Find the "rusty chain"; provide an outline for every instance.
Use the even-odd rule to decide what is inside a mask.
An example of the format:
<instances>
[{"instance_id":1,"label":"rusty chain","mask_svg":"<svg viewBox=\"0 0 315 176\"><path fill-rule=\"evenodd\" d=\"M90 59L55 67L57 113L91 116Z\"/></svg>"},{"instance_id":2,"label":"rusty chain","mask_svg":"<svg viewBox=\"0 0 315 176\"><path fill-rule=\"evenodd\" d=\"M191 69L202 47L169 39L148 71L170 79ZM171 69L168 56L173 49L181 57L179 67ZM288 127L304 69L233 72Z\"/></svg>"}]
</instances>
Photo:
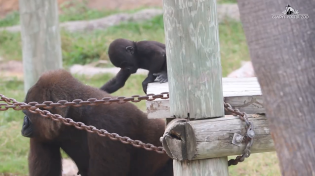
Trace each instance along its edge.
<instances>
[{"instance_id":1,"label":"rusty chain","mask_svg":"<svg viewBox=\"0 0 315 176\"><path fill-rule=\"evenodd\" d=\"M128 102L139 102L143 100L152 101L158 98L164 99L168 99L170 97L169 96L168 92L164 92L160 94L148 94L144 96L135 95L131 97L120 97L114 98L106 97L100 100L99 100L95 98L89 98L88 100L84 101L81 99L76 99L70 102L66 100L60 100L56 103L55 103L51 101L45 101L41 104L36 102L22 103L18 102L14 99L12 98L8 98L1 94L0 95L0 101L3 101L7 103L5 104L0 104L0 111L3 111L12 108L15 110L21 110L25 108L28 109L32 107L50 109L54 107L65 107L70 106L79 107L83 105L91 105L110 104L115 103L122 104Z\"/></svg>"},{"instance_id":2,"label":"rusty chain","mask_svg":"<svg viewBox=\"0 0 315 176\"><path fill-rule=\"evenodd\" d=\"M250 122L249 122L247 114L245 112L241 112L237 109L233 109L231 105L229 103L225 103L224 101L224 109L229 112L230 112L234 115L238 116L240 119L246 123L247 131L244 139L243 140L247 142L246 146L241 156L238 156L234 159L230 159L228 162L228 166L235 165L236 165L240 162L242 162L251 155L250 150L253 143L253 140L255 136L254 127L252 123Z\"/></svg>"},{"instance_id":3,"label":"rusty chain","mask_svg":"<svg viewBox=\"0 0 315 176\"><path fill-rule=\"evenodd\" d=\"M42 110L38 109L44 107L48 109L58 106L59 107L74 106L79 107L77 106L87 105L108 104L115 103L113 102L120 103L124 103L130 101L134 102L138 102L142 100L147 100L151 101L158 98L166 99L166 94L168 98L168 93L157 94L159 95L135 96L132 97L138 97L138 99L120 97L116 98L104 98L101 100L97 100L93 98L87 101L79 100L79 99L69 102L65 100L61 100L56 103L49 101L44 102L40 104L36 102L25 103L23 102L19 102L14 99L5 97L4 95L0 94L0 101L6 102L6 104L0 104L0 111L5 111L11 108L15 110L19 110L26 109L32 113L40 114L42 116L46 118L51 118L52 120L61 122L66 125L73 126L78 129L86 131L90 133L95 133L102 137L108 137L112 140L119 141L125 144L130 144L138 148L143 148L149 151L154 151L161 154L165 153L163 147L157 147L152 144L148 143L144 143L138 140L133 140L128 137L118 135L117 133L110 133L103 129L98 129L95 127L90 125L86 125L81 122L76 122L69 118L65 118L58 114L53 114L46 110Z\"/></svg>"},{"instance_id":4,"label":"rusty chain","mask_svg":"<svg viewBox=\"0 0 315 176\"><path fill-rule=\"evenodd\" d=\"M135 95L129 98L123 97L112 98L106 97L100 100L95 98L91 98L86 101L80 99L76 99L70 102L66 100L60 100L56 103L49 101L45 101L41 104L36 102L28 102L30 103L19 102L12 98L8 98L1 94L0 95L0 101L4 101L5 105L0 103L0 111L5 111L11 108L17 110L28 109L32 113L37 113L46 118L50 118L55 121L60 121L66 125L75 127L81 130L85 130L90 133L96 133L102 137L108 137L112 140L118 140L125 144L130 144L138 148L143 148L149 151L154 151L161 154L165 153L163 147L158 147L148 143L144 143L138 140L133 140L128 137L123 137L115 133L110 133L103 129L98 129L95 127L90 125L86 125L81 122L76 122L69 118L65 118L58 114L53 114L46 110L41 110L38 108L44 108L49 109L53 107L65 107L70 106L79 107L83 105L95 105L117 103L121 104L128 102L139 102L143 100L152 101L158 98L165 99L169 98L169 92L164 92L160 94L150 94L143 96ZM224 102L224 109L232 114L237 116L246 123L247 131L244 139L247 143L245 148L241 156L237 156L236 159L232 159L228 161L228 166L235 165L243 161L250 156L250 149L253 143L253 139L255 135L253 128L253 124L248 121L247 113L241 112L237 109L233 109L231 105Z\"/></svg>"}]
</instances>

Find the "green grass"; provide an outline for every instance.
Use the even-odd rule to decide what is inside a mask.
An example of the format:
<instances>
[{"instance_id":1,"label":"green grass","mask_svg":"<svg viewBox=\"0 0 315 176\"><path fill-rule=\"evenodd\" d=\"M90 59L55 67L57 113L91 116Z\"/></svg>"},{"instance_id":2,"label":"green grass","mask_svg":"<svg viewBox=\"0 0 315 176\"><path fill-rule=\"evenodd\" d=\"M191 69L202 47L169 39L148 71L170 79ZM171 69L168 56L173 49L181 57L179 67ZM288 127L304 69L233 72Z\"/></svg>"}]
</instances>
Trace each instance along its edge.
<instances>
[{"instance_id":1,"label":"green grass","mask_svg":"<svg viewBox=\"0 0 315 176\"><path fill-rule=\"evenodd\" d=\"M90 20L100 18L117 13L121 12L123 11L117 10L98 10L92 9L87 6L87 1L79 2L75 0L69 0L60 5L60 9L59 20L61 22L71 21L84 20ZM5 18L0 19L0 27L4 27L18 25L20 21L20 16L19 11L12 11L4 17ZM231 3L235 4L238 2L235 0L218 0L218 4L231 4ZM123 12L127 13L131 13L139 10L144 8L137 8L139 9L134 9L126 11Z\"/></svg>"},{"instance_id":2,"label":"green grass","mask_svg":"<svg viewBox=\"0 0 315 176\"><path fill-rule=\"evenodd\" d=\"M21 40L20 33L11 33L4 31L0 31L0 56L4 58L6 60L22 60L22 45Z\"/></svg>"},{"instance_id":3,"label":"green grass","mask_svg":"<svg viewBox=\"0 0 315 176\"><path fill-rule=\"evenodd\" d=\"M67 65L71 65L75 63L84 64L89 63L93 61L99 60L108 60L107 51L107 47L109 46L110 42L117 38L125 38L137 41L138 40L154 40L164 42L164 38L163 19L161 15L151 20L141 23L135 23L131 22L112 27L107 30L99 30L88 33L73 33L62 31L62 38L61 36L64 64Z\"/></svg>"},{"instance_id":4,"label":"green grass","mask_svg":"<svg viewBox=\"0 0 315 176\"><path fill-rule=\"evenodd\" d=\"M14 11L12 12L11 12L4 17L5 18L0 19L0 27L14 26L15 25L19 24L19 13L18 11Z\"/></svg>"},{"instance_id":5,"label":"green grass","mask_svg":"<svg viewBox=\"0 0 315 176\"><path fill-rule=\"evenodd\" d=\"M107 30L100 30L82 33L72 33L65 31L61 31L62 53L64 65L66 67L75 64L85 64L100 60L108 60L107 49L111 41L117 38L125 38L136 41L143 40L154 40L164 43L163 16L158 16L153 19L140 23L133 23L131 22L108 28ZM249 56L246 42L241 23L227 19L219 24L219 29L222 65L223 71L223 76L225 76L232 71L236 69L241 65L241 61L249 60ZM21 46L20 35L15 33L0 32L0 43L3 45L0 48L0 56L3 56L7 60L21 60L22 56L21 51ZM107 67L112 65L108 64Z\"/></svg>"},{"instance_id":6,"label":"green grass","mask_svg":"<svg viewBox=\"0 0 315 176\"><path fill-rule=\"evenodd\" d=\"M65 31L61 31L62 46L64 66L66 67L76 63L83 64L98 60L107 60L107 47L111 41L117 38L127 38L131 40L156 40L164 43L164 32L162 15L151 20L141 23L125 23L108 29L82 33L70 33ZM27 155L29 147L28 139L21 136L20 131L22 124L23 114L19 111L8 110L4 112L0 112L0 176L4 173L14 173L14 175L25 175L27 172ZM249 56L244 34L240 23L235 21L226 20L219 24L221 54L222 72L224 76L239 67L242 61L249 60ZM262 153L260 154L253 154L243 162L236 166L229 167L230 176L275 176L280 175L277 158L275 153ZM0 35L0 55L7 60L21 60L21 46L20 35L3 32ZM0 93L15 98L19 101L23 101L25 95L23 91L23 81L14 78L4 79L0 78ZM143 75L134 75L127 81L126 86L113 94L117 96L129 96L137 94L143 95L141 83L145 76ZM99 87L114 75L103 74L91 77L83 76L76 76L79 80L88 85ZM145 102L135 103L140 109L145 110Z\"/></svg>"},{"instance_id":7,"label":"green grass","mask_svg":"<svg viewBox=\"0 0 315 176\"><path fill-rule=\"evenodd\" d=\"M218 0L217 2L220 4L236 4L237 2L237 0Z\"/></svg>"},{"instance_id":8,"label":"green grass","mask_svg":"<svg viewBox=\"0 0 315 176\"><path fill-rule=\"evenodd\" d=\"M125 12L123 13L133 13L142 9L144 8L139 8L125 11L117 10L98 10L92 9L87 6L87 2L79 2L75 0L69 1L67 1L60 5L60 10L59 19L60 23L68 21L89 20L96 19L108 16L113 14ZM5 18L0 19L0 27L6 27L10 26L19 25L20 21L20 16L19 11L13 11L9 13L4 17Z\"/></svg>"},{"instance_id":9,"label":"green grass","mask_svg":"<svg viewBox=\"0 0 315 176\"><path fill-rule=\"evenodd\" d=\"M20 133L22 122L23 114L19 111L7 110L9 111L0 112L0 162L0 173L26 173L27 167L28 140L27 138L23 138ZM12 97L19 101L23 101L24 97L23 86L23 81L17 80L19 79L14 79L4 80L0 78L1 82L0 83L0 93L5 95L9 97Z\"/></svg>"},{"instance_id":10,"label":"green grass","mask_svg":"<svg viewBox=\"0 0 315 176\"><path fill-rule=\"evenodd\" d=\"M264 153L257 153L251 154L249 158L246 158L244 162L238 163L238 165L229 167L229 175L232 176L281 176L280 169L279 169L277 156L275 152L268 152ZM230 159L235 159L236 156L231 156L227 158Z\"/></svg>"}]
</instances>

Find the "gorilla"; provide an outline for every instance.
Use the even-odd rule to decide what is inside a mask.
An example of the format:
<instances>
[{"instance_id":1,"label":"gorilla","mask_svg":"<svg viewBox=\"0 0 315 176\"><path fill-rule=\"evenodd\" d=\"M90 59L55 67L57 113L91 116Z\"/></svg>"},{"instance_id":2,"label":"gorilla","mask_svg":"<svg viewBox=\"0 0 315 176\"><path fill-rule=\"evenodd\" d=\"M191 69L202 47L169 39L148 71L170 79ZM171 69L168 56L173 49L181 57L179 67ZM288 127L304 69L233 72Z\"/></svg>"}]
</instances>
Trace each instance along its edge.
<instances>
[{"instance_id":1,"label":"gorilla","mask_svg":"<svg viewBox=\"0 0 315 176\"><path fill-rule=\"evenodd\" d=\"M124 144L118 141L113 141L106 137L101 137L96 134L77 129L72 126L68 126L36 114L31 113L27 110L22 110L25 115L23 126L21 131L23 136L30 138L30 150L28 159L29 169L29 175L34 176L61 176L62 168L60 149L63 149L67 154L76 164L82 176L98 176L102 175L111 176L169 176L173 175L173 171L172 160L165 154L161 154ZM88 125L92 125L99 129L104 129L111 133L115 133L155 145L161 145L158 138L163 135L166 123L162 120L149 120L144 113L131 103L125 103L123 104L117 104L90 106L74 107L70 106L66 107L54 107L48 110L54 114L59 114L66 118L70 118L77 122L82 122ZM89 98L94 98L101 99L105 97L113 97L104 91L82 84L77 80L68 72L64 70L56 70L44 73L35 85L28 90L25 100L26 103L35 102L41 103L45 101L53 101L64 100L71 101L75 99L87 100Z\"/></svg>"},{"instance_id":2,"label":"gorilla","mask_svg":"<svg viewBox=\"0 0 315 176\"><path fill-rule=\"evenodd\" d=\"M136 42L125 39L116 39L109 45L108 53L110 60L114 66L121 68L115 77L102 86L101 89L109 93L112 93L123 87L130 75L136 73L138 68L145 69L149 71L148 75L142 83L143 91L146 93L148 83L158 81L162 83L168 81L167 76L167 67L166 58L165 45L161 43L154 41L140 41Z\"/></svg>"}]
</instances>

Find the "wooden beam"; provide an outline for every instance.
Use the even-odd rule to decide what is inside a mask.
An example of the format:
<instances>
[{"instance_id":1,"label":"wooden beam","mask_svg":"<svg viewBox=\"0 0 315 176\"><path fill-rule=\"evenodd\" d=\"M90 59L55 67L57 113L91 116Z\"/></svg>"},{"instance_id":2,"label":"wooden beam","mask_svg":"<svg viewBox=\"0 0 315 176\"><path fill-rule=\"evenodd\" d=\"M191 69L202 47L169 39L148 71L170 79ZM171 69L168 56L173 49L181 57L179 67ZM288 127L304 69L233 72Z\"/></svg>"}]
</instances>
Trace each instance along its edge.
<instances>
[{"instance_id":1,"label":"wooden beam","mask_svg":"<svg viewBox=\"0 0 315 176\"><path fill-rule=\"evenodd\" d=\"M42 73L46 71L55 69L62 68L62 60L60 38L59 29L57 0L19 0L22 43L23 57L24 81L24 88L25 92L34 84Z\"/></svg>"},{"instance_id":2,"label":"wooden beam","mask_svg":"<svg viewBox=\"0 0 315 176\"><path fill-rule=\"evenodd\" d=\"M216 0L200 1L183 1L163 0L165 38L167 59L169 85L170 87L170 112L178 118L203 119L208 118L221 117L224 115L221 70L220 51L216 5ZM223 158L217 158L198 161L188 161L182 162L174 159L174 176L208 175L209 172L218 173L215 175L228 176L227 157ZM187 148L194 144L194 140L189 140L194 131L189 131L185 128L185 144L180 147ZM162 144L167 139L162 139ZM181 125L178 129L183 129Z\"/></svg>"},{"instance_id":3,"label":"wooden beam","mask_svg":"<svg viewBox=\"0 0 315 176\"><path fill-rule=\"evenodd\" d=\"M222 118L218 118L205 120L191 121L185 121L184 119L174 120L167 126L165 133L168 133L167 138L164 142L163 145L168 155L177 160L183 161L186 160L193 160L209 158L214 158L242 154L246 144L244 140L237 144L232 144L233 137L235 133L242 135L242 134L246 134L245 122L234 116L229 115ZM275 151L273 142L266 117L261 115L249 115L249 121L254 124L255 137L253 145L251 148L251 153L257 153ZM194 135L189 137L189 139L186 139L187 133ZM187 141L194 141L188 146L186 145Z\"/></svg>"},{"instance_id":4,"label":"wooden beam","mask_svg":"<svg viewBox=\"0 0 315 176\"><path fill-rule=\"evenodd\" d=\"M263 99L259 84L256 77L250 78L222 78L223 92L224 101L231 104L233 108L237 108L241 111L250 114L261 113L265 113L265 109L263 105ZM169 99L157 99L153 101L147 101L146 104L147 108L148 118L171 118L172 116L169 105ZM147 92L150 94L158 94L164 92L169 92L168 83L150 83ZM227 116L230 113L226 113Z\"/></svg>"}]
</instances>

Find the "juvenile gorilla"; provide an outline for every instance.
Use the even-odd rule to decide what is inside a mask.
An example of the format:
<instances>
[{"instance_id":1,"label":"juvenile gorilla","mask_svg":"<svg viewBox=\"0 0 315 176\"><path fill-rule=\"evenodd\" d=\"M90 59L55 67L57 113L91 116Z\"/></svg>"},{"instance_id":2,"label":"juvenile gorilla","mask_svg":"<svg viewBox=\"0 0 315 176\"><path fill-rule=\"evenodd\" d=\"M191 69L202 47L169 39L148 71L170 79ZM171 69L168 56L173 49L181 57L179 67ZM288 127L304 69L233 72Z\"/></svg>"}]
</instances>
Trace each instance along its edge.
<instances>
[{"instance_id":1,"label":"juvenile gorilla","mask_svg":"<svg viewBox=\"0 0 315 176\"><path fill-rule=\"evenodd\" d=\"M60 122L56 122L50 119L39 116L41 115L31 113L27 110L23 110L25 116L22 131L23 136L30 137L29 172L30 176L60 176L62 172L62 167L60 149L63 149L72 159L76 164L82 176L99 176L103 175L110 176L171 176L173 172L172 160L165 154L160 154L124 144L118 141L113 141L106 137L101 137L96 134L92 134L74 127L65 125ZM163 134L165 127L163 120L148 120L146 114L130 103L118 104L60 108L62 107L55 107L48 110L54 114L59 114L66 118L70 118L78 122L82 122L88 125L92 125L99 129L104 129L111 133L115 133L159 146L160 144L159 139ZM83 84L74 78L67 72L63 70L58 70L45 73L41 76L39 80L27 93L25 102L37 101L35 102L66 100L71 101L75 99L87 100L89 98L95 98L100 99L111 96L103 91Z\"/></svg>"},{"instance_id":2,"label":"juvenile gorilla","mask_svg":"<svg viewBox=\"0 0 315 176\"><path fill-rule=\"evenodd\" d=\"M113 65L122 68L115 77L102 86L101 89L109 93L112 93L123 87L125 83L131 74L136 73L137 69L140 68L145 69L149 71L147 78L142 82L143 91L146 93L148 83L154 82L155 80L162 83L168 81L167 76L167 67L166 58L165 45L161 43L154 41L144 41L134 42L129 40L123 39L116 39L110 44L108 52L109 57Z\"/></svg>"}]
</instances>

